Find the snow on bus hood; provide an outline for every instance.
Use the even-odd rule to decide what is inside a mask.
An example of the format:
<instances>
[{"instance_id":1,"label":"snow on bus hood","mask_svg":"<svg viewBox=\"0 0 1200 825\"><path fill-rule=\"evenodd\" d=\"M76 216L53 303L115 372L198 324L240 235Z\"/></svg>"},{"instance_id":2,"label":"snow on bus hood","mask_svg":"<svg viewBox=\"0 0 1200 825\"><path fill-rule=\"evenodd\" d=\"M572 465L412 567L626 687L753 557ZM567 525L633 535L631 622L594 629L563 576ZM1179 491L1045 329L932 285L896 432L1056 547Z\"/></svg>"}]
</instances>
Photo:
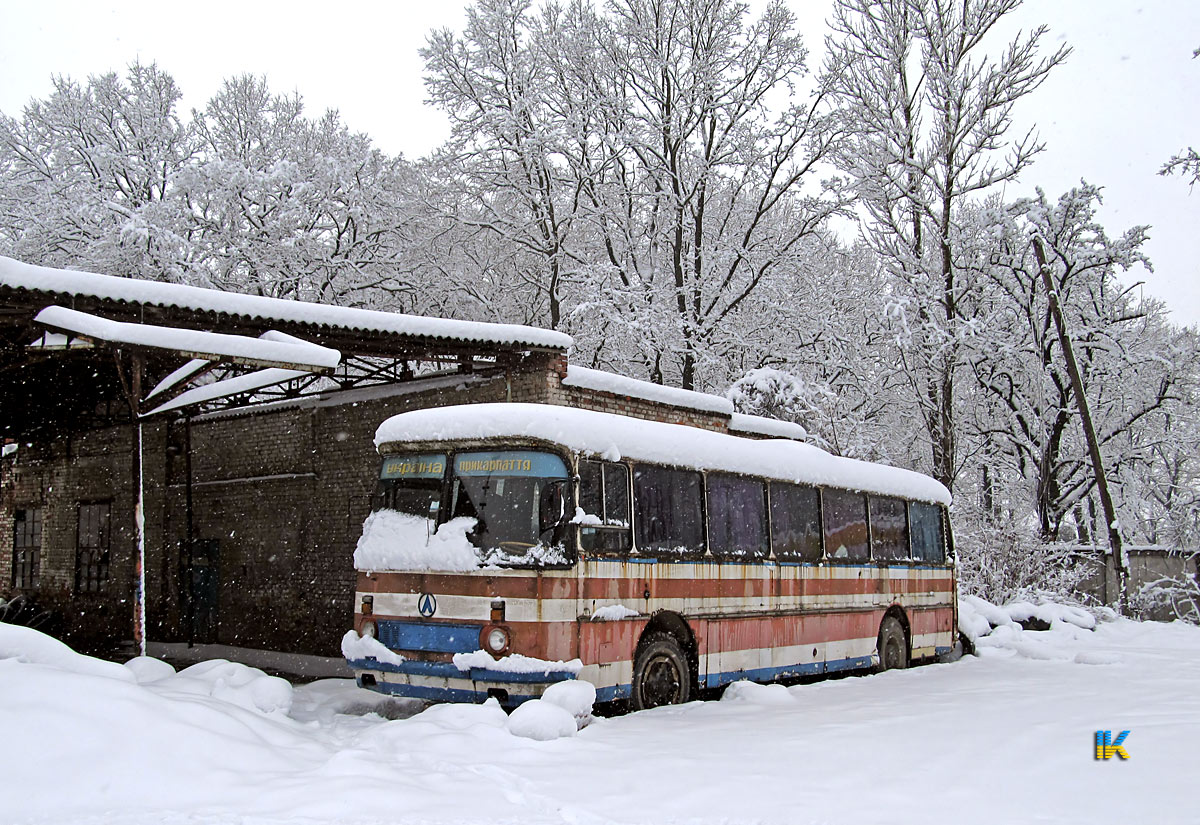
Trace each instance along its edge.
<instances>
[{"instance_id":1,"label":"snow on bus hood","mask_svg":"<svg viewBox=\"0 0 1200 825\"><path fill-rule=\"evenodd\" d=\"M355 569L372 571L389 570L465 572L477 569L481 565L476 549L465 536L478 523L474 517L458 517L443 523L431 536L428 531L429 520L424 517L391 510L380 510L370 514L364 522L363 531L354 553Z\"/></svg>"},{"instance_id":2,"label":"snow on bus hood","mask_svg":"<svg viewBox=\"0 0 1200 825\"><path fill-rule=\"evenodd\" d=\"M933 503L950 504L950 494L942 484L920 473L832 455L816 447L789 440L756 440L695 428L560 406L519 403L489 403L413 410L388 419L379 426L375 440L377 448L397 442L469 439L534 438L559 443L570 449L611 459L621 456L643 461L757 475L783 481L830 486L885 495L894 495Z\"/></svg>"}]
</instances>

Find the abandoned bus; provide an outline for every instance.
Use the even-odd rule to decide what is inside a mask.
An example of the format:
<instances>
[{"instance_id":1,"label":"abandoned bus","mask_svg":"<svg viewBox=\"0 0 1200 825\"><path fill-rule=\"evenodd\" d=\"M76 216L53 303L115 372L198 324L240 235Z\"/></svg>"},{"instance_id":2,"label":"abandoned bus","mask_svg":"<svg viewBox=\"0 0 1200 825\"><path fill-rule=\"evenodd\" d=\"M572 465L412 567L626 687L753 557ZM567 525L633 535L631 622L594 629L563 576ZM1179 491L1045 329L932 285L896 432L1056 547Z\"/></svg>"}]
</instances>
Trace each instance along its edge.
<instances>
[{"instance_id":1,"label":"abandoned bus","mask_svg":"<svg viewBox=\"0 0 1200 825\"><path fill-rule=\"evenodd\" d=\"M743 679L764 681L866 668L891 669L949 652L956 639L956 593L945 487L922 474L830 455L814 446L790 440L755 440L683 426L559 406L507 403L435 408L404 413L382 423L375 437L382 459L374 505L356 549L355 627L343 640L343 651L360 685L390 694L444 701L480 701L491 695L510 706L538 696L553 682L578 678L594 683L600 701L626 699L636 708L686 702L699 691Z\"/></svg>"}]
</instances>

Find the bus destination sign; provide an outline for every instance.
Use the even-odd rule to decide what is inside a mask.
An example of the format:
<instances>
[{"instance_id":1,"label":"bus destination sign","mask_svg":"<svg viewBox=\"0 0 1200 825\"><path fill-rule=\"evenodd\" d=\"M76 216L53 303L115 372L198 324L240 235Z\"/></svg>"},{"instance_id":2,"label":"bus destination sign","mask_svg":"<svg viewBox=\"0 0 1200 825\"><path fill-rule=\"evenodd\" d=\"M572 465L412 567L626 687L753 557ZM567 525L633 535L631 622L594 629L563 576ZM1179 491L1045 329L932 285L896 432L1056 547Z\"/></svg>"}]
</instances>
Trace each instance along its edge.
<instances>
[{"instance_id":1,"label":"bus destination sign","mask_svg":"<svg viewBox=\"0 0 1200 825\"><path fill-rule=\"evenodd\" d=\"M446 456L442 454L425 454L421 455L398 456L385 458L380 475L380 479L439 479L443 477L446 463Z\"/></svg>"}]
</instances>

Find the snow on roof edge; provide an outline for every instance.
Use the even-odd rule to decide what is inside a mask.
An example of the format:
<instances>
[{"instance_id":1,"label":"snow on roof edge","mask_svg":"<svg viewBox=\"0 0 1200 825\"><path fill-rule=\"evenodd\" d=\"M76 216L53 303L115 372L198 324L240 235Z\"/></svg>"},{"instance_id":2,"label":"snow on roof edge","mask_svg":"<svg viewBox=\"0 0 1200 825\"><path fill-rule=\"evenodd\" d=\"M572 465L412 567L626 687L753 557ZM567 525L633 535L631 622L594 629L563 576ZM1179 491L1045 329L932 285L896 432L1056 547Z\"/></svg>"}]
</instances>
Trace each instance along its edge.
<instances>
[{"instance_id":1,"label":"snow on roof edge","mask_svg":"<svg viewBox=\"0 0 1200 825\"><path fill-rule=\"evenodd\" d=\"M806 440L808 435L806 429L800 424L762 416L750 415L736 412L732 414L729 426L730 430L801 441Z\"/></svg>"},{"instance_id":2,"label":"snow on roof edge","mask_svg":"<svg viewBox=\"0 0 1200 825\"><path fill-rule=\"evenodd\" d=\"M950 492L935 479L913 471L832 455L810 444L787 440L758 440L686 426L562 406L521 403L486 403L419 409L393 416L380 424L375 437L376 448L400 442L425 442L511 438L531 438L561 444L569 449L587 454L620 456L648 462L754 475L782 481L834 487L950 505Z\"/></svg>"},{"instance_id":3,"label":"snow on roof edge","mask_svg":"<svg viewBox=\"0 0 1200 825\"><path fill-rule=\"evenodd\" d=\"M368 331L486 343L526 345L566 351L573 343L571 337L561 332L520 325L465 321L321 304L222 291L214 289L39 266L0 256L0 286L15 289L87 296L116 301L159 305L271 320L334 326Z\"/></svg>"},{"instance_id":4,"label":"snow on roof edge","mask_svg":"<svg viewBox=\"0 0 1200 825\"><path fill-rule=\"evenodd\" d=\"M679 407L724 414L732 414L734 410L732 402L720 396L656 384L651 382L604 371L568 364L567 375L561 382L565 386L604 392L638 398Z\"/></svg>"},{"instance_id":5,"label":"snow on roof edge","mask_svg":"<svg viewBox=\"0 0 1200 825\"><path fill-rule=\"evenodd\" d=\"M254 337L173 327L115 321L56 305L51 305L39 311L34 320L40 324L98 340L193 353L215 359L225 357L278 362L305 368L334 368L342 361L340 351L287 336L282 338Z\"/></svg>"}]
</instances>

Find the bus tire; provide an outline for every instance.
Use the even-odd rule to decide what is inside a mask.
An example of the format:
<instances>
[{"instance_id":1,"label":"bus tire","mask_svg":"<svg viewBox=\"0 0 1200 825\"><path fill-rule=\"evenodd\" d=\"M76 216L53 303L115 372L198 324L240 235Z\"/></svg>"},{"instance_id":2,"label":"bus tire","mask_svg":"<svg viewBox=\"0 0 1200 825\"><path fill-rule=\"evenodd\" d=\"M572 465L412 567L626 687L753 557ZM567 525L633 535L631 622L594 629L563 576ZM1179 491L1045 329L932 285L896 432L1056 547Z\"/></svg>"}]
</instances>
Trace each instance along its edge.
<instances>
[{"instance_id":1,"label":"bus tire","mask_svg":"<svg viewBox=\"0 0 1200 825\"><path fill-rule=\"evenodd\" d=\"M631 705L635 711L671 704L682 704L690 700L692 691L692 680L687 658L674 636L665 632L651 632L644 637L639 645L635 660L632 680Z\"/></svg>"},{"instance_id":2,"label":"bus tire","mask_svg":"<svg viewBox=\"0 0 1200 825\"><path fill-rule=\"evenodd\" d=\"M905 632L899 620L893 616L886 616L883 621L880 628L878 639L878 646L879 662L876 671L881 672L889 670L906 668L908 664L907 646Z\"/></svg>"}]
</instances>

